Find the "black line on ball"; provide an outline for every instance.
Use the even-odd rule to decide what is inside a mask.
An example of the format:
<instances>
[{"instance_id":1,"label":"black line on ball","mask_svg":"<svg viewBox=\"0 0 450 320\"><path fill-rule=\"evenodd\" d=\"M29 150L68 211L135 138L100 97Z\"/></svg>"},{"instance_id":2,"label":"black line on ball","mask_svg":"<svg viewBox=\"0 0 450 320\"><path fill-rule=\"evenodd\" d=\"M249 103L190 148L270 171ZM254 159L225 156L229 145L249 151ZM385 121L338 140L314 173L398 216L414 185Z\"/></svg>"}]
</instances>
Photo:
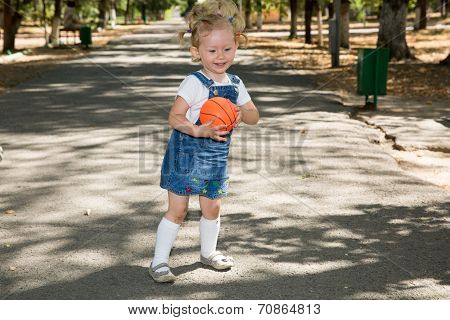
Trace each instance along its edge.
<instances>
[{"instance_id":1,"label":"black line on ball","mask_svg":"<svg viewBox=\"0 0 450 320\"><path fill-rule=\"evenodd\" d=\"M229 119L231 124L232 122L233 124L233 122L225 109L217 102L213 100L210 100L219 106L225 113Z\"/></svg>"},{"instance_id":2,"label":"black line on ball","mask_svg":"<svg viewBox=\"0 0 450 320\"><path fill-rule=\"evenodd\" d=\"M201 114L208 115L209 115L215 118L220 120L226 127L227 125L221 118L216 115L203 112L201 112Z\"/></svg>"}]
</instances>

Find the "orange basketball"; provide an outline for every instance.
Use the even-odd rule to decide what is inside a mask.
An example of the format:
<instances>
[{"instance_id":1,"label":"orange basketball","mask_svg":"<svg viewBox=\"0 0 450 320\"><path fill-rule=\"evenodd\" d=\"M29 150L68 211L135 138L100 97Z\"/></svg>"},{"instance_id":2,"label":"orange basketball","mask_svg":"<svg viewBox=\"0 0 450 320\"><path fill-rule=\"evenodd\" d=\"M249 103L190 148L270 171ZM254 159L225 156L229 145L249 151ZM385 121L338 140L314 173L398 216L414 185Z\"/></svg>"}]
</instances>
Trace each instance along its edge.
<instances>
[{"instance_id":1,"label":"orange basketball","mask_svg":"<svg viewBox=\"0 0 450 320\"><path fill-rule=\"evenodd\" d=\"M226 98L220 97L215 97L206 101L203 105L200 111L200 122L205 123L213 119L214 120L211 126L227 126L226 131L231 131L234 127L237 117L237 113L232 102Z\"/></svg>"}]
</instances>

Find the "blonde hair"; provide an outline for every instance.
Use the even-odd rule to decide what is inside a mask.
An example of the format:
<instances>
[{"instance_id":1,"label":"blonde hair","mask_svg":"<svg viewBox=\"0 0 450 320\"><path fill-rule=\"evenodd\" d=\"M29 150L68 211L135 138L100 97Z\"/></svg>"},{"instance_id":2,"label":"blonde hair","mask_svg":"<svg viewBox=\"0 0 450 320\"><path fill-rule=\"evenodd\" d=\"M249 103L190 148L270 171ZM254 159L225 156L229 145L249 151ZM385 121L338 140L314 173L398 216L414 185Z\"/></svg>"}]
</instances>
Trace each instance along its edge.
<instances>
[{"instance_id":1,"label":"blonde hair","mask_svg":"<svg viewBox=\"0 0 450 320\"><path fill-rule=\"evenodd\" d=\"M189 28L185 31L179 33L180 42L183 43L183 38L186 33L190 33L191 37L190 41L192 46L198 48L200 41L200 34L224 26L230 26L235 36L235 41L240 44L245 44L247 41L247 36L242 33L245 28L245 22L236 5L232 0L207 0L203 2L195 4L191 11L189 13L186 18Z\"/></svg>"}]
</instances>

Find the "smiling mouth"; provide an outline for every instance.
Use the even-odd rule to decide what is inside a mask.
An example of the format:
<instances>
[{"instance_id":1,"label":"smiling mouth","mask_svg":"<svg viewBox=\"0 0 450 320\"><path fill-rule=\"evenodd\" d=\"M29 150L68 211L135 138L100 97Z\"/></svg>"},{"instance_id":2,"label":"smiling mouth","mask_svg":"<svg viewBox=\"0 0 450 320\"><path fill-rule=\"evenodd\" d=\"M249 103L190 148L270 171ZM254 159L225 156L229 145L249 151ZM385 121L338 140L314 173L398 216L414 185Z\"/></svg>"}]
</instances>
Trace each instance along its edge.
<instances>
[{"instance_id":1,"label":"smiling mouth","mask_svg":"<svg viewBox=\"0 0 450 320\"><path fill-rule=\"evenodd\" d=\"M218 67L222 67L226 65L226 63L217 63L213 64L216 65Z\"/></svg>"}]
</instances>

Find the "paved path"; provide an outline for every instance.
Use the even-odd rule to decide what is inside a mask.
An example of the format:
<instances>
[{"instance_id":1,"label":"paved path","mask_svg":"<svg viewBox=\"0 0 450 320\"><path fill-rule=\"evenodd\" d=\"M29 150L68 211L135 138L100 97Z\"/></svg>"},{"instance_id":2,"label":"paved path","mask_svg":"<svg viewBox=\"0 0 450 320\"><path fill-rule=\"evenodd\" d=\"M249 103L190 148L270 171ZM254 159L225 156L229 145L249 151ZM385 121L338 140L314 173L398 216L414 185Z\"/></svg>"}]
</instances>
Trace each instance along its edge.
<instances>
[{"instance_id":1,"label":"paved path","mask_svg":"<svg viewBox=\"0 0 450 320\"><path fill-rule=\"evenodd\" d=\"M192 199L190 213L177 238L170 263L179 279L174 285L157 285L148 278L147 268L157 225L166 208L166 193L159 188L159 168L168 136L167 113L179 82L197 66L190 65L187 51L179 48L172 34L179 24L166 22L153 25L133 35L123 37L107 48L82 59L65 63L0 97L0 143L6 151L0 166L0 296L4 299L391 299L449 299L448 221L450 196L441 189L404 173L397 164L375 141L381 133L350 117L348 109L342 108L333 93L313 91L309 76L300 76L279 63L258 57L251 50L241 50L235 71L243 78L263 116L259 127L242 126L234 135L230 160L231 192L224 204L219 248L234 256L238 266L227 272L218 272L204 268L198 263L199 249L198 228L199 208L197 199ZM14 210L15 214L3 214L8 209ZM89 217L83 214L91 208Z\"/></svg>"}]
</instances>

